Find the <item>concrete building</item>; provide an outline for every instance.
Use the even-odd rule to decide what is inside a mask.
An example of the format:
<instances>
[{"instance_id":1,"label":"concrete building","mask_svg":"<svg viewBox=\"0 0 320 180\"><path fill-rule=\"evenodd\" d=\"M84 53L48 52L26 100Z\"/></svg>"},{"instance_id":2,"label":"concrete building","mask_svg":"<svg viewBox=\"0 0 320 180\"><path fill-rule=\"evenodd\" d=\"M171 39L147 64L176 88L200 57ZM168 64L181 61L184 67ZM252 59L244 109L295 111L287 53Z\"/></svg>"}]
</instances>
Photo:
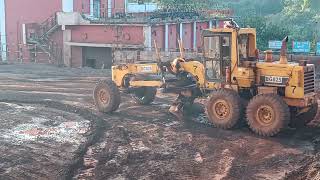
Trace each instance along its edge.
<instances>
[{"instance_id":1,"label":"concrete building","mask_svg":"<svg viewBox=\"0 0 320 180\"><path fill-rule=\"evenodd\" d=\"M4 19L1 31L2 60L28 62L52 63L74 67L80 67L89 66L97 68L103 67L108 68L116 61L127 60L151 60L153 56L147 56L154 46L154 41L165 55L171 52L176 52L178 48L178 38L182 39L185 48L192 53L198 51L201 46L201 30L211 27L219 26L223 26L223 22L206 18L173 19L150 18L153 12L158 9L157 4L152 2L140 4L132 0L38 0L1 0L4 4L4 13L0 13L0 18Z\"/></svg>"}]
</instances>

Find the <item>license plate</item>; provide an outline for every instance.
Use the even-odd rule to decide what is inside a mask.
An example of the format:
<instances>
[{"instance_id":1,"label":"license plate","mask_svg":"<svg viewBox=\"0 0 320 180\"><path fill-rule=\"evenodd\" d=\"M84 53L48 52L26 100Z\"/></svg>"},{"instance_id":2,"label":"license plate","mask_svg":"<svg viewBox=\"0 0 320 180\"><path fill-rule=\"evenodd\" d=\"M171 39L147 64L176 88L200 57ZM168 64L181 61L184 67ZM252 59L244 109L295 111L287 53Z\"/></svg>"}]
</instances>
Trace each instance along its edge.
<instances>
[{"instance_id":1,"label":"license plate","mask_svg":"<svg viewBox=\"0 0 320 180\"><path fill-rule=\"evenodd\" d=\"M142 66L141 69L142 72L152 72L152 66Z\"/></svg>"},{"instance_id":2,"label":"license plate","mask_svg":"<svg viewBox=\"0 0 320 180\"><path fill-rule=\"evenodd\" d=\"M265 76L265 82L268 83L282 84L283 82L283 77L275 76Z\"/></svg>"}]
</instances>

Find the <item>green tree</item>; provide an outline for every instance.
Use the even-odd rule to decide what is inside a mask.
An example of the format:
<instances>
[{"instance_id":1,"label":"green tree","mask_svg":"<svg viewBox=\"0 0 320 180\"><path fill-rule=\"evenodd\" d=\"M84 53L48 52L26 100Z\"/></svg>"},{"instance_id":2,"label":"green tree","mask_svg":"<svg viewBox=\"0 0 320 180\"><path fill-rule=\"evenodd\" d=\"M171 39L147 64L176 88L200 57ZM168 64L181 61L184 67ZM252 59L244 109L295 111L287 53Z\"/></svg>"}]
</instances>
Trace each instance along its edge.
<instances>
[{"instance_id":1,"label":"green tree","mask_svg":"<svg viewBox=\"0 0 320 180\"><path fill-rule=\"evenodd\" d=\"M254 16L252 17L248 17L239 19L239 25L242 27L249 27L256 28L257 32L257 43L258 47L262 50L264 50L268 49L268 41L271 40L280 40L287 36L289 32L286 28L276 25L278 24L267 23L267 19L266 17L258 16Z\"/></svg>"}]
</instances>

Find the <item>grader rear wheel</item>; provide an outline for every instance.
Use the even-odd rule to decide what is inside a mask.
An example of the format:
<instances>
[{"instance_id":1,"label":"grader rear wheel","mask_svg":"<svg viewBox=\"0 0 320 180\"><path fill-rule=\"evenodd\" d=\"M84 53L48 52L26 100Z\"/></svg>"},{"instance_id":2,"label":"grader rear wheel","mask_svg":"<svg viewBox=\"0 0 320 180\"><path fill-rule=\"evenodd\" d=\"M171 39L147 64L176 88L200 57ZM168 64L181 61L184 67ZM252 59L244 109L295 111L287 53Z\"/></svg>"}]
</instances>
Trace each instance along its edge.
<instances>
[{"instance_id":1,"label":"grader rear wheel","mask_svg":"<svg viewBox=\"0 0 320 180\"><path fill-rule=\"evenodd\" d=\"M109 80L107 81L100 81L96 86L93 93L94 101L96 106L100 112L109 113L116 111L119 107L121 100L121 98L120 93L116 85L113 81Z\"/></svg>"},{"instance_id":2,"label":"grader rear wheel","mask_svg":"<svg viewBox=\"0 0 320 180\"><path fill-rule=\"evenodd\" d=\"M154 101L156 95L157 89L153 87L141 87L134 90L133 97L136 102L137 103L141 105L148 105Z\"/></svg>"},{"instance_id":3,"label":"grader rear wheel","mask_svg":"<svg viewBox=\"0 0 320 180\"><path fill-rule=\"evenodd\" d=\"M211 123L215 126L219 128L226 129L230 129L234 127L238 123L243 111L243 109L241 106L241 100L238 94L234 92L231 90L224 89L220 89L214 92L213 92L206 106L206 109L207 115Z\"/></svg>"},{"instance_id":4,"label":"grader rear wheel","mask_svg":"<svg viewBox=\"0 0 320 180\"><path fill-rule=\"evenodd\" d=\"M279 96L275 95L258 95L253 98L249 103L247 107L247 112L246 110L248 124L252 130L254 132L260 135L265 136L273 136L280 132L284 128L288 125L290 117L289 107Z\"/></svg>"}]
</instances>

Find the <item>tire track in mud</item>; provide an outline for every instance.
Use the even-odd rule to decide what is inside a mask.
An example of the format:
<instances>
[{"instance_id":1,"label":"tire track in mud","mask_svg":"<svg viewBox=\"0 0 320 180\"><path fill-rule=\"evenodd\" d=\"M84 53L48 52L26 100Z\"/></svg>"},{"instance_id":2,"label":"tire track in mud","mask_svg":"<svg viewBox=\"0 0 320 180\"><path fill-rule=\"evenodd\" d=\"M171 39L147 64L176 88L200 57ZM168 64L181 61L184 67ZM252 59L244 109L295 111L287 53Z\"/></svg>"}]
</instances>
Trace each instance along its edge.
<instances>
[{"instance_id":1,"label":"tire track in mud","mask_svg":"<svg viewBox=\"0 0 320 180\"><path fill-rule=\"evenodd\" d=\"M1 99L0 102L5 103L15 103L44 105L44 106L55 109L71 113L76 113L81 117L90 121L90 133L87 137L87 141L83 144L79 146L79 149L75 153L73 163L69 164L62 173L65 180L66 179L71 179L77 174L78 170L84 166L84 157L90 146L96 144L100 139L105 131L111 128L111 125L107 123L104 119L95 114L90 110L54 101L35 101L13 100L9 100Z\"/></svg>"},{"instance_id":2,"label":"tire track in mud","mask_svg":"<svg viewBox=\"0 0 320 180\"><path fill-rule=\"evenodd\" d=\"M111 116L107 114L97 114L92 110L85 108L81 107L77 107L59 102L53 101L45 101L37 100L33 101L21 100L0 100L0 102L13 103L38 104L42 105L59 110L77 114L85 119L89 120L91 123L90 133L87 137L87 141L79 147L78 151L75 154L75 158L72 164L68 165L64 172L62 172L64 179L71 179L78 175L79 171L80 170L86 167L84 163L85 156L88 151L90 147L98 143L104 137L104 133L112 128L112 123L105 120L110 118ZM126 108L118 112L114 112L113 116L119 119L127 119L124 121L138 121L161 125L166 127L166 124L170 124L171 120L164 120L163 118L159 118L159 121L155 121L151 118L150 120L143 119L138 116L133 116L126 112ZM202 124L203 127L212 128L211 124L207 122L205 118L195 119L192 118L191 122L180 122L185 124L176 128L181 130L190 129L190 125L191 126L195 124L193 123ZM220 164L222 168L219 177L230 177L229 171L232 163L233 159L227 159L227 163L225 164L221 160ZM193 154L201 152L196 145L191 143L187 146ZM163 108L156 105L151 108L157 111ZM228 157L234 156L227 151L226 153ZM203 161L200 153L198 158L200 162ZM169 113L165 113L165 117L169 117ZM178 173L174 175L179 176ZM289 174L288 177L292 177ZM189 168L183 167L187 169ZM198 175L197 173L194 175Z\"/></svg>"}]
</instances>

